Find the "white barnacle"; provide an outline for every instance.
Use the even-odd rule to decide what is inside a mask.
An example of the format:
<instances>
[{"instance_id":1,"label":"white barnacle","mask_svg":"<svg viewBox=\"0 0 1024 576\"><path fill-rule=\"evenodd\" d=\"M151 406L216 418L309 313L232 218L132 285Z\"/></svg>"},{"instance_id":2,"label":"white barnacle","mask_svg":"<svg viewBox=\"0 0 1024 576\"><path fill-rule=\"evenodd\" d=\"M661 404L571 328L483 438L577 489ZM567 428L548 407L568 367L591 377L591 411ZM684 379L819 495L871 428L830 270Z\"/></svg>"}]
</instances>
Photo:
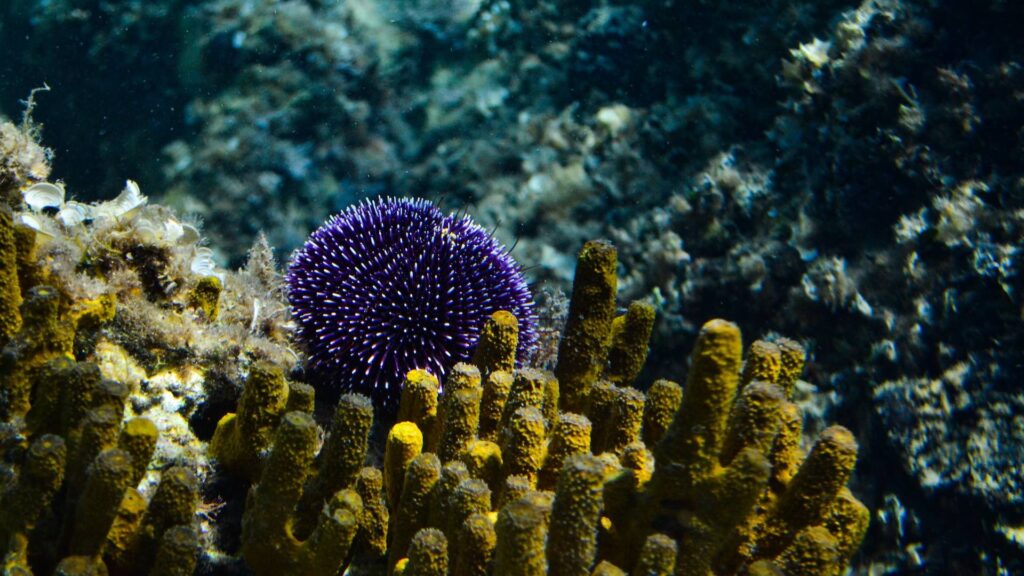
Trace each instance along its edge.
<instances>
[{"instance_id":1,"label":"white barnacle","mask_svg":"<svg viewBox=\"0 0 1024 576\"><path fill-rule=\"evenodd\" d=\"M57 213L56 218L61 224L67 228L72 228L84 222L92 217L92 210L91 206L75 201L68 201Z\"/></svg>"},{"instance_id":2,"label":"white barnacle","mask_svg":"<svg viewBox=\"0 0 1024 576\"><path fill-rule=\"evenodd\" d=\"M124 215L147 203L147 197L141 194L140 188L136 182L132 180L126 180L126 184L124 189L114 201L121 211L120 215Z\"/></svg>"},{"instance_id":3,"label":"white barnacle","mask_svg":"<svg viewBox=\"0 0 1024 576\"><path fill-rule=\"evenodd\" d=\"M249 328L249 332L255 334L257 330L261 309L261 302L258 298L254 298L253 305L253 313L251 322Z\"/></svg>"},{"instance_id":4,"label":"white barnacle","mask_svg":"<svg viewBox=\"0 0 1024 576\"><path fill-rule=\"evenodd\" d=\"M156 244L160 239L161 234L156 225L148 219L143 219L134 223L134 234L139 241L146 244Z\"/></svg>"},{"instance_id":5,"label":"white barnacle","mask_svg":"<svg viewBox=\"0 0 1024 576\"><path fill-rule=\"evenodd\" d=\"M121 218L130 215L147 202L147 197L141 194L140 188L137 183L131 180L127 180L124 188L120 194L113 200L99 204L95 208L98 216L104 216L114 218Z\"/></svg>"},{"instance_id":6,"label":"white barnacle","mask_svg":"<svg viewBox=\"0 0 1024 576\"><path fill-rule=\"evenodd\" d=\"M178 243L185 233L183 225L176 219L172 217L170 217L163 222L163 239L170 244Z\"/></svg>"},{"instance_id":7,"label":"white barnacle","mask_svg":"<svg viewBox=\"0 0 1024 576\"><path fill-rule=\"evenodd\" d=\"M182 233L178 240L179 245L188 245L197 243L201 239L201 235L196 227L186 223L181 223Z\"/></svg>"},{"instance_id":8,"label":"white barnacle","mask_svg":"<svg viewBox=\"0 0 1024 576\"><path fill-rule=\"evenodd\" d=\"M204 247L196 249L196 253L191 262L190 268L193 273L200 276L213 276L215 265L212 255L212 250Z\"/></svg>"},{"instance_id":9,"label":"white barnacle","mask_svg":"<svg viewBox=\"0 0 1024 576\"><path fill-rule=\"evenodd\" d=\"M56 235L49 225L48 227L45 220L34 214L28 213L23 213L18 216L18 223L22 224L34 230L38 233L51 237L55 237Z\"/></svg>"},{"instance_id":10,"label":"white barnacle","mask_svg":"<svg viewBox=\"0 0 1024 576\"><path fill-rule=\"evenodd\" d=\"M65 191L62 185L45 182L40 182L29 187L22 191L23 199L33 212L41 212L48 208L60 208L64 205L65 197Z\"/></svg>"}]
</instances>

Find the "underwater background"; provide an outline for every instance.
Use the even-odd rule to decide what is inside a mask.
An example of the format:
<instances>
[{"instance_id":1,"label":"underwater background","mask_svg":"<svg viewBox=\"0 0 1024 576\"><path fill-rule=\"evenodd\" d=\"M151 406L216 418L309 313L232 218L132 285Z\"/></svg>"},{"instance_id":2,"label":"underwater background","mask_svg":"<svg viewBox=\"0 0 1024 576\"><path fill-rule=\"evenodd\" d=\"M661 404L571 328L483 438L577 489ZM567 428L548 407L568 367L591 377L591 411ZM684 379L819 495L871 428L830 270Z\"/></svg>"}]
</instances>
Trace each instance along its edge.
<instances>
[{"instance_id":1,"label":"underwater background","mask_svg":"<svg viewBox=\"0 0 1024 576\"><path fill-rule=\"evenodd\" d=\"M569 313L578 253L586 241L603 237L617 247L617 313L639 300L655 311L647 359L634 385L644 391L661 378L682 382L703 325L714 317L735 321L748 341L793 338L807 350L806 367L790 398L801 410L806 448L835 423L851 431L858 446L848 489L871 513L865 538L849 565L852 574L1024 574L1024 251L1024 4L1002 0L769 0L753 3L694 0L579 1L515 0L4 0L0 7L0 176L4 198L46 242L35 244L65 302L55 314L78 323L81 335L62 354L101 365L105 379L120 365L132 412L154 420L162 435L192 435L150 467L150 476L188 458L199 462L200 500L227 502L221 518L241 518L246 482L224 478L206 461L205 444L266 361L299 383L305 376L280 276L294 251L331 215L381 195L426 198L445 211L465 212L507 246L524 271L537 303L539 348L530 360L541 368L556 369L558 335ZM8 407L0 489L13 490L29 439ZM88 221L132 213L133 222L74 231L56 218L72 200L88 208ZM34 205L25 192L37 183L61 181L67 196ZM10 347L0 368L12 375L29 364L25 343ZM200 557L198 573L248 573L244 565ZM236 540L216 543L228 556L238 549L239 527L198 515ZM66 472L69 485L85 486L86 462ZM21 264L22 285L43 285L33 265ZM260 465L250 462L236 475L253 480ZM117 292L116 313L96 298ZM167 320L183 310L199 310L197 318ZM57 525L53 542L74 540ZM70 302L93 302L79 313ZM20 342L12 329L0 341ZM0 536L18 532L0 522Z\"/></svg>"}]
</instances>

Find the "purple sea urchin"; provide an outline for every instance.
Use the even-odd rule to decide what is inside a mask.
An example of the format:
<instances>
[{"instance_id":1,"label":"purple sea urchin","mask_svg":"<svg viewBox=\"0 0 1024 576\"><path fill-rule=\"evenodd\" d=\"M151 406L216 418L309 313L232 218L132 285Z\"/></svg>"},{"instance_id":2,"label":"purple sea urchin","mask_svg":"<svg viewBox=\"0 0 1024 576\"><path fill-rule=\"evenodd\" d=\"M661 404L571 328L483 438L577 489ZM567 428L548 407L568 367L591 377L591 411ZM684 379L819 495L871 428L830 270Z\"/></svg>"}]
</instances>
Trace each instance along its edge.
<instances>
[{"instance_id":1,"label":"purple sea urchin","mask_svg":"<svg viewBox=\"0 0 1024 576\"><path fill-rule=\"evenodd\" d=\"M367 393L384 406L394 405L406 372L418 368L427 369L441 379L454 363L468 360L486 319L495 311L508 310L517 316L521 328L517 354L521 359L536 341L536 319L532 298L520 268L506 248L468 216L445 215L428 200L381 198L360 203L338 214L313 233L302 248L294 255L287 276L290 303L310 359L309 365L321 388Z\"/></svg>"}]
</instances>

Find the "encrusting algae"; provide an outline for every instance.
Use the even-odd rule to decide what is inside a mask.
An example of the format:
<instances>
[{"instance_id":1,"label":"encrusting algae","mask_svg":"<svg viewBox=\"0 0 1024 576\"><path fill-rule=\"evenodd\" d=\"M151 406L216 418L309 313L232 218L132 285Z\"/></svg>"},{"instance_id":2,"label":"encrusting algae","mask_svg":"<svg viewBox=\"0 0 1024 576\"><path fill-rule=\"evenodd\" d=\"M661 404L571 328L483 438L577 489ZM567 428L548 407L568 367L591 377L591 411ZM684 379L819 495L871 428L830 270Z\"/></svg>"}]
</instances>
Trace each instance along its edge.
<instances>
[{"instance_id":1,"label":"encrusting algae","mask_svg":"<svg viewBox=\"0 0 1024 576\"><path fill-rule=\"evenodd\" d=\"M846 488L858 454L853 434L840 426L829 427L803 454L801 415L791 396L803 366L803 350L791 340L755 341L744 356L739 328L726 320L711 320L700 330L685 385L659 379L643 392L633 386L645 361L654 319L653 307L637 302L616 318L616 249L607 242L589 242L581 250L573 297L554 372L516 366L517 322L509 312L497 311L484 328L472 362L454 365L443 382L424 369L408 372L394 424L382 435L383 451L374 450L374 405L362 394L342 394L324 433L314 418L314 388L288 379L293 363L268 306L275 300L256 290L265 269L212 275L208 266L189 273L176 263L197 250L151 234L154 220L168 215L155 206L77 232L57 226L48 215L25 212L12 200L0 210L0 421L0 443L5 449L0 486L0 549L5 574L192 574L201 561L207 572L237 556L255 575L401 574L442 576L640 574L663 575L790 574L841 575L867 530L868 511ZM195 379L237 384L234 412L220 414L199 435L188 421L203 422L185 388ZM226 552L203 487L226 479L237 487L225 497L245 500L234 547ZM130 263L116 260L113 247L136 243L164 256ZM19 213L40 221L35 242L19 241ZM192 328L204 338L201 349L181 342L171 326ZM75 234L86 248L69 259L54 244ZM154 388L174 369L176 387ZM133 340L126 326L150 328ZM140 225L148 230L146 240L131 236Z\"/></svg>"}]
</instances>

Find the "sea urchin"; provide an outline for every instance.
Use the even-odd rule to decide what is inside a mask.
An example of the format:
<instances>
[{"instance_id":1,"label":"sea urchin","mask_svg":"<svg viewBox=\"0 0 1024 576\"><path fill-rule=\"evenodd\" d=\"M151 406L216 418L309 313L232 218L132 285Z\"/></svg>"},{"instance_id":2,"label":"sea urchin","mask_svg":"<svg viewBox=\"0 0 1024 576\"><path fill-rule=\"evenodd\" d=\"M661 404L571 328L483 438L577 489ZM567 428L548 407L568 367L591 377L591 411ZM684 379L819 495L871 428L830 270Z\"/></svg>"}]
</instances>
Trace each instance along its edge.
<instances>
[{"instance_id":1,"label":"sea urchin","mask_svg":"<svg viewBox=\"0 0 1024 576\"><path fill-rule=\"evenodd\" d=\"M354 391L370 394L378 405L393 406L407 371L418 368L427 369L441 379L451 366L470 357L486 319L495 311L506 310L515 314L521 327L517 354L522 358L536 341L536 319L532 298L519 266L502 244L467 216L445 215L427 200L383 198L363 202L336 215L315 231L292 259L287 276L290 303L309 356L309 365L318 389Z\"/></svg>"}]
</instances>

